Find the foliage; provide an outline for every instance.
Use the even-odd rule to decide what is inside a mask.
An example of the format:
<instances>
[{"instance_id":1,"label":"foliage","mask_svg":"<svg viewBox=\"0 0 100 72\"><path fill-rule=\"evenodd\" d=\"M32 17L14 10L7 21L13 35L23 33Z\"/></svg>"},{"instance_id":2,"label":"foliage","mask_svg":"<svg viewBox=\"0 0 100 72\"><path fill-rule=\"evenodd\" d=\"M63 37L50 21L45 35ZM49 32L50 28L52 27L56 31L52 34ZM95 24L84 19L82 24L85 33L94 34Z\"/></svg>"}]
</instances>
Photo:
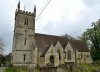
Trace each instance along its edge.
<instances>
[{"instance_id":1,"label":"foliage","mask_svg":"<svg viewBox=\"0 0 100 72\"><path fill-rule=\"evenodd\" d=\"M81 64L77 66L77 68L78 72L92 72L97 71L100 72L98 70L100 69L100 65L95 65L85 64ZM29 72L27 67L19 67L17 68L11 67L8 68L7 69L6 67L5 72ZM71 70L69 69L70 68L64 65L62 65L58 67L61 67L59 68L65 69L65 72L71 72ZM35 70L32 72L40 72L40 71L39 67L35 67Z\"/></svg>"},{"instance_id":2,"label":"foliage","mask_svg":"<svg viewBox=\"0 0 100 72\"><path fill-rule=\"evenodd\" d=\"M13 54L9 53L8 55L5 55L5 61L7 64L11 64L11 55Z\"/></svg>"},{"instance_id":3,"label":"foliage","mask_svg":"<svg viewBox=\"0 0 100 72\"><path fill-rule=\"evenodd\" d=\"M3 51L4 49L4 45L5 47L4 43L3 38L0 38L0 50Z\"/></svg>"},{"instance_id":4,"label":"foliage","mask_svg":"<svg viewBox=\"0 0 100 72\"><path fill-rule=\"evenodd\" d=\"M40 69L38 65L35 67L35 71L33 72L40 72Z\"/></svg>"},{"instance_id":5,"label":"foliage","mask_svg":"<svg viewBox=\"0 0 100 72\"><path fill-rule=\"evenodd\" d=\"M12 66L11 61L11 53L8 53L10 54L3 56L5 55L0 54L0 66L2 64L6 64L6 65L11 67Z\"/></svg>"},{"instance_id":6,"label":"foliage","mask_svg":"<svg viewBox=\"0 0 100 72\"><path fill-rule=\"evenodd\" d=\"M77 72L93 72L95 71L98 72L96 71L100 72L98 70L100 69L100 65L96 65L88 64L80 64L78 65L77 66ZM61 65L59 67L66 70L64 71L67 72L74 72L76 70L74 65L73 67L74 67L72 71L71 70L69 67L64 65L65 66Z\"/></svg>"},{"instance_id":7,"label":"foliage","mask_svg":"<svg viewBox=\"0 0 100 72\"><path fill-rule=\"evenodd\" d=\"M59 64L61 65L57 66L64 69L66 66L63 64Z\"/></svg>"},{"instance_id":8,"label":"foliage","mask_svg":"<svg viewBox=\"0 0 100 72\"><path fill-rule=\"evenodd\" d=\"M83 39L86 43L86 41L90 41L91 45L91 54L94 61L96 60L100 60L100 20L96 22L94 22L92 23L92 27L88 29L87 30L87 31L82 34L82 41Z\"/></svg>"},{"instance_id":9,"label":"foliage","mask_svg":"<svg viewBox=\"0 0 100 72\"><path fill-rule=\"evenodd\" d=\"M81 71L86 72L92 72L96 71L100 69L100 68L99 64L98 66L87 64L80 64L82 65L78 65L78 72L83 72Z\"/></svg>"},{"instance_id":10,"label":"foliage","mask_svg":"<svg viewBox=\"0 0 100 72\"><path fill-rule=\"evenodd\" d=\"M65 71L67 72L71 72L70 68L68 67L66 67Z\"/></svg>"},{"instance_id":11,"label":"foliage","mask_svg":"<svg viewBox=\"0 0 100 72\"><path fill-rule=\"evenodd\" d=\"M5 69L5 72L28 72L28 69L25 67L9 67Z\"/></svg>"},{"instance_id":12,"label":"foliage","mask_svg":"<svg viewBox=\"0 0 100 72\"><path fill-rule=\"evenodd\" d=\"M60 64L58 67L65 70L65 72L72 72L69 66L64 64Z\"/></svg>"},{"instance_id":13,"label":"foliage","mask_svg":"<svg viewBox=\"0 0 100 72\"><path fill-rule=\"evenodd\" d=\"M5 72L29 72L31 71L27 68L29 67L24 66L22 67L15 67L17 68L13 67L10 67L6 69L5 68ZM34 71L32 68L31 72L40 72L40 71L39 67L35 67Z\"/></svg>"},{"instance_id":14,"label":"foliage","mask_svg":"<svg viewBox=\"0 0 100 72\"><path fill-rule=\"evenodd\" d=\"M21 69L20 67L20 72L28 72L27 68L26 67L22 67Z\"/></svg>"},{"instance_id":15,"label":"foliage","mask_svg":"<svg viewBox=\"0 0 100 72\"><path fill-rule=\"evenodd\" d=\"M95 65L100 65L100 60L97 60L92 63Z\"/></svg>"},{"instance_id":16,"label":"foliage","mask_svg":"<svg viewBox=\"0 0 100 72\"><path fill-rule=\"evenodd\" d=\"M1 64L5 64L5 58L1 53L0 56L0 67L1 65Z\"/></svg>"},{"instance_id":17,"label":"foliage","mask_svg":"<svg viewBox=\"0 0 100 72\"><path fill-rule=\"evenodd\" d=\"M11 67L7 68L6 67L5 72L16 72L16 69Z\"/></svg>"}]
</instances>

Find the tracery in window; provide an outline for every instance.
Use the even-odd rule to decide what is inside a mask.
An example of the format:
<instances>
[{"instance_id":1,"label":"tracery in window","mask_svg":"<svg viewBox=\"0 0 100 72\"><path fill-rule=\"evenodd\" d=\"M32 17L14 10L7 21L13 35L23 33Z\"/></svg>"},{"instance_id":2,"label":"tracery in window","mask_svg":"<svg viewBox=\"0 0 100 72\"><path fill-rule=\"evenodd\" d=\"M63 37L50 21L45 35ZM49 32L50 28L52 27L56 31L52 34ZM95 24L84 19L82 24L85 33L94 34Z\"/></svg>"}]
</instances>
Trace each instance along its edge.
<instances>
[{"instance_id":1,"label":"tracery in window","mask_svg":"<svg viewBox=\"0 0 100 72\"><path fill-rule=\"evenodd\" d=\"M67 53L68 60L71 60L71 51L69 49Z\"/></svg>"},{"instance_id":2,"label":"tracery in window","mask_svg":"<svg viewBox=\"0 0 100 72\"><path fill-rule=\"evenodd\" d=\"M58 50L59 58L60 61L61 59L61 54L60 50Z\"/></svg>"}]
</instances>

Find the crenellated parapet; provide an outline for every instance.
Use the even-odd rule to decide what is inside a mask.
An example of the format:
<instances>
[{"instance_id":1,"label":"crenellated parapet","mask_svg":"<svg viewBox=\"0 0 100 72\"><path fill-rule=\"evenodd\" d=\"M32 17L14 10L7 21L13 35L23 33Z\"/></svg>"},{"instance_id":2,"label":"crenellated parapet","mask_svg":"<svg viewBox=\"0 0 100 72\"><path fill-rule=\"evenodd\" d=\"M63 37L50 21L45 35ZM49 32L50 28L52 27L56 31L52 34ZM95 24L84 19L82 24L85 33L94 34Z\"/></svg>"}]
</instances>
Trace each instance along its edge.
<instances>
[{"instance_id":1,"label":"crenellated parapet","mask_svg":"<svg viewBox=\"0 0 100 72\"><path fill-rule=\"evenodd\" d=\"M24 10L20 10L20 0L17 6L17 8L15 14L15 19L18 13L27 15L36 17L36 6L34 6L34 12L29 12Z\"/></svg>"},{"instance_id":2,"label":"crenellated parapet","mask_svg":"<svg viewBox=\"0 0 100 72\"><path fill-rule=\"evenodd\" d=\"M36 14L34 12L30 12L21 10L16 10L15 15L17 15L19 13L23 14L30 15L34 16Z\"/></svg>"}]
</instances>

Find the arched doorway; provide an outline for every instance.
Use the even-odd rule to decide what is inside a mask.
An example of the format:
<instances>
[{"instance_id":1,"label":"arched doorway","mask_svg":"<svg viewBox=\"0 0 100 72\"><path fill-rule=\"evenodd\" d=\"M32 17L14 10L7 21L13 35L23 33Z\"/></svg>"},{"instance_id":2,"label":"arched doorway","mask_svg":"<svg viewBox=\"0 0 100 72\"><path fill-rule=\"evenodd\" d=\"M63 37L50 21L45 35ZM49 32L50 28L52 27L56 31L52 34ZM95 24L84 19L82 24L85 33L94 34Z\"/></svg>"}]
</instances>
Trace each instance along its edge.
<instances>
[{"instance_id":1,"label":"arched doorway","mask_svg":"<svg viewBox=\"0 0 100 72\"><path fill-rule=\"evenodd\" d=\"M54 65L54 56L52 54L50 57L50 64L53 65Z\"/></svg>"}]
</instances>

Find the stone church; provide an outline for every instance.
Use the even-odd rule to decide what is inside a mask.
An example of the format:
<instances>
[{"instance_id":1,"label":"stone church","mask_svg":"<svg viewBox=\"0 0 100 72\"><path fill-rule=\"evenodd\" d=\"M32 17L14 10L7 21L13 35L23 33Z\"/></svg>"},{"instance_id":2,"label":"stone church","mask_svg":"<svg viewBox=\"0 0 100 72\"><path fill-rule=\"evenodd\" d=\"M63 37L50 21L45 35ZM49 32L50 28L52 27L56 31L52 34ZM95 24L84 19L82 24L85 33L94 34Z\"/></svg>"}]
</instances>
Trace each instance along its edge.
<instances>
[{"instance_id":1,"label":"stone church","mask_svg":"<svg viewBox=\"0 0 100 72\"><path fill-rule=\"evenodd\" d=\"M43 34L37 33L35 33L35 23L36 11L36 7L34 7L34 12L30 12L22 10L20 10L20 3L19 1L15 14L15 24L13 40L12 57L12 62L14 66L24 66L31 65L35 66L37 65L42 66L51 65L55 66L55 67L60 65L61 64L66 64L71 63L75 64L76 63L78 64L91 63L92 61L90 54L90 52L88 48L85 44L85 43L79 40L71 39L66 38L66 37L50 35Z\"/></svg>"}]
</instances>

